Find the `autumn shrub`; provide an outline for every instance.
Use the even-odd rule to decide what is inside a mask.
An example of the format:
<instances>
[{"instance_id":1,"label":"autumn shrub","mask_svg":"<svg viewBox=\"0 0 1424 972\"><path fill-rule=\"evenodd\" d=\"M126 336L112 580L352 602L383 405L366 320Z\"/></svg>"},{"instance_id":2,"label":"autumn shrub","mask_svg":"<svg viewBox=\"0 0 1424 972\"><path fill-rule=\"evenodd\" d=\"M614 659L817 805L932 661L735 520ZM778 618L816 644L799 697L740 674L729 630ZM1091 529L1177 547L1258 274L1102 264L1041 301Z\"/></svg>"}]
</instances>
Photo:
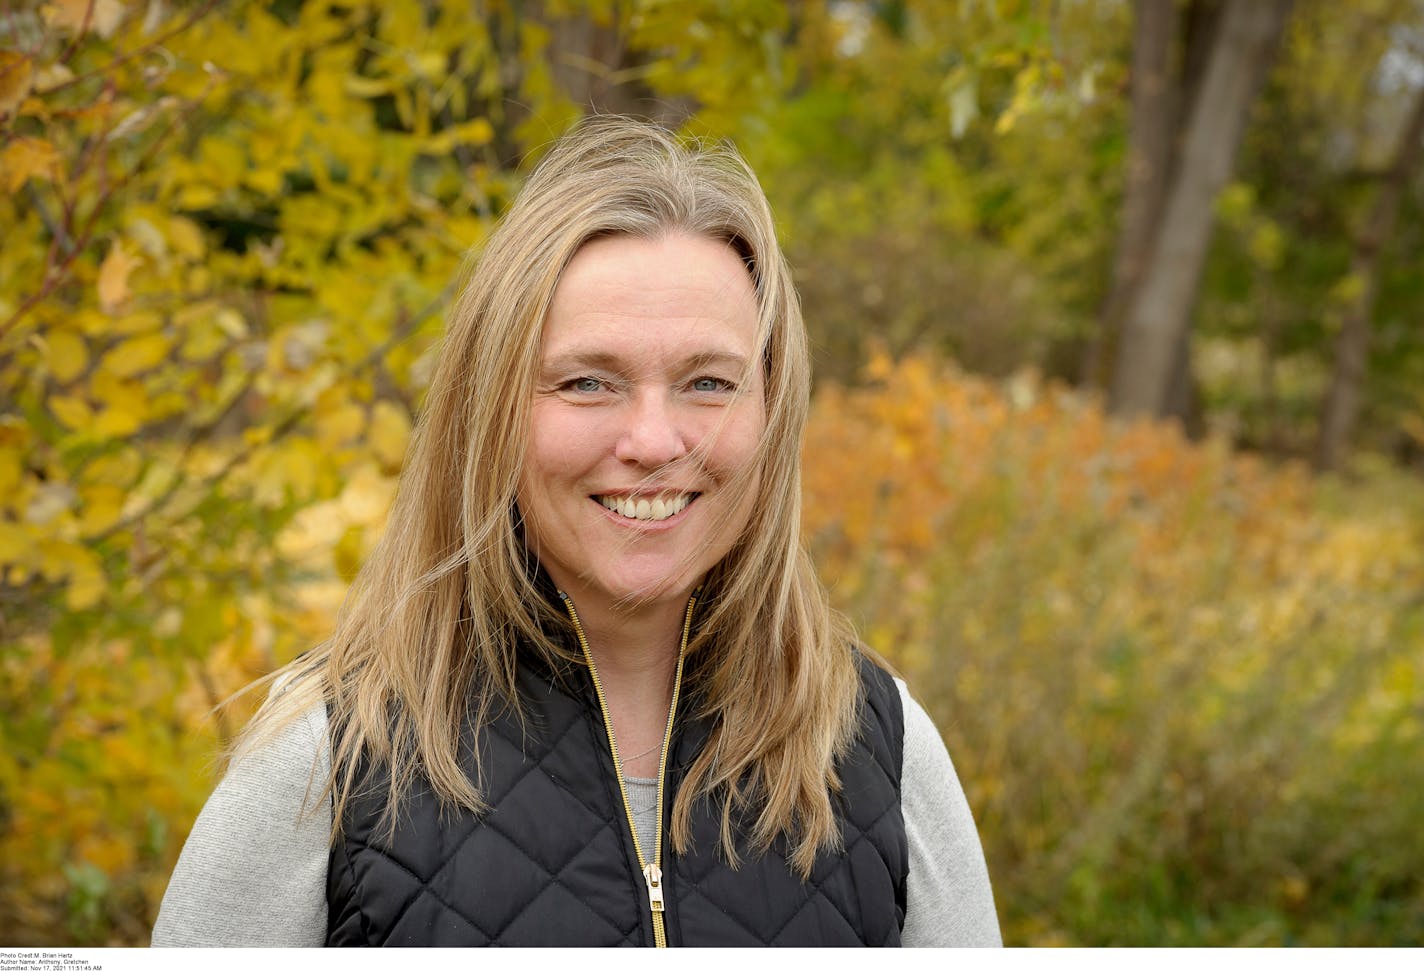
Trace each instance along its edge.
<instances>
[{"instance_id":1,"label":"autumn shrub","mask_svg":"<svg viewBox=\"0 0 1424 972\"><path fill-rule=\"evenodd\" d=\"M1419 943L1424 904L1419 684L1424 658L1424 560L1418 504L1328 511L1319 487L1299 468L1273 469L1215 443L1187 443L1172 425L1116 424L1092 401L1024 374L998 386L917 357L895 366L881 357L859 390L825 389L818 399L807 447L807 526L835 600L857 619L864 639L902 670L945 734L980 825L1008 942L1023 944Z\"/></svg>"}]
</instances>

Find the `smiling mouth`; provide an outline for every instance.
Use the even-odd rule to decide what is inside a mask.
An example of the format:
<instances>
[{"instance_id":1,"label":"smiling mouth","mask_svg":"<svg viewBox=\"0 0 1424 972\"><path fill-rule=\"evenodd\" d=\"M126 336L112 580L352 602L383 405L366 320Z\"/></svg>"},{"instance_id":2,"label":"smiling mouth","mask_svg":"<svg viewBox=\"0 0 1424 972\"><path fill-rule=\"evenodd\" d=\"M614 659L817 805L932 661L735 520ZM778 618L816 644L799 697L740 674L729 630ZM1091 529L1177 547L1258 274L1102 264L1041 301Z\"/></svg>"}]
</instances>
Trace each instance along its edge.
<instances>
[{"instance_id":1,"label":"smiling mouth","mask_svg":"<svg viewBox=\"0 0 1424 972\"><path fill-rule=\"evenodd\" d=\"M644 521L659 521L667 519L680 513L698 497L700 493L664 493L649 497L613 496L597 496L591 497L607 509L626 518Z\"/></svg>"}]
</instances>

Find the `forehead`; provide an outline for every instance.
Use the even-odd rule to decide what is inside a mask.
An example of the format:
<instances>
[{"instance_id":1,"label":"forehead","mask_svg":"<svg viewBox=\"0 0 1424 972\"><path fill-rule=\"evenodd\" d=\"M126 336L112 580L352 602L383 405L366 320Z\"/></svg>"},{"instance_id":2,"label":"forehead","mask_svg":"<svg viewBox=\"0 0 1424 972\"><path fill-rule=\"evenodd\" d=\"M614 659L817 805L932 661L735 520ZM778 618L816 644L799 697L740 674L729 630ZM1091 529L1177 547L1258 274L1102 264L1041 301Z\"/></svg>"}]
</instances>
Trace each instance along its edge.
<instances>
[{"instance_id":1,"label":"forehead","mask_svg":"<svg viewBox=\"0 0 1424 972\"><path fill-rule=\"evenodd\" d=\"M603 237L587 243L570 260L555 291L544 328L543 349L545 358L592 345L656 348L689 343L705 346L692 351L722 350L750 357L757 343L758 307L751 277L739 255L723 241L685 234L673 234L651 239L626 236Z\"/></svg>"}]
</instances>

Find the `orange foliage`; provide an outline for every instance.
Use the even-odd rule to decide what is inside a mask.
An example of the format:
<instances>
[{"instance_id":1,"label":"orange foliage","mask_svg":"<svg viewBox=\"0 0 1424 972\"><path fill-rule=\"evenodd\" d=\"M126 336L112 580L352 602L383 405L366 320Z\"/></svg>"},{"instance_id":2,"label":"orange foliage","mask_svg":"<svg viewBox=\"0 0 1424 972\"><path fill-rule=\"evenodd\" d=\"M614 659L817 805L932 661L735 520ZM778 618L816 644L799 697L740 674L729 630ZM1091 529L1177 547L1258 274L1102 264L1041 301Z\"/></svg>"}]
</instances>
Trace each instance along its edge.
<instances>
[{"instance_id":1,"label":"orange foliage","mask_svg":"<svg viewBox=\"0 0 1424 972\"><path fill-rule=\"evenodd\" d=\"M1402 508L1324 514L1317 483L1298 467L1274 468L1216 442L1190 443L1174 425L1111 421L1095 401L1024 372L1001 386L919 356L896 363L877 355L861 388L824 388L812 413L805 454L805 530L834 600L858 622L862 638L898 667L944 729L984 835L1009 938L1020 942L1133 941L1110 904L1113 893L1141 902L1143 866L1181 869L1185 900L1156 907L1216 909L1234 893L1249 904L1263 874L1296 893L1304 874L1325 885L1339 870L1315 835L1361 774L1395 794L1370 826L1409 834L1394 746L1400 733L1419 735L1421 719L1408 690L1424 674L1419 591L1424 575L1423 521ZM1216 836L1224 828L1241 835L1238 848ZM1282 900L1305 923L1312 909ZM1182 941L1202 940L1183 925Z\"/></svg>"}]
</instances>

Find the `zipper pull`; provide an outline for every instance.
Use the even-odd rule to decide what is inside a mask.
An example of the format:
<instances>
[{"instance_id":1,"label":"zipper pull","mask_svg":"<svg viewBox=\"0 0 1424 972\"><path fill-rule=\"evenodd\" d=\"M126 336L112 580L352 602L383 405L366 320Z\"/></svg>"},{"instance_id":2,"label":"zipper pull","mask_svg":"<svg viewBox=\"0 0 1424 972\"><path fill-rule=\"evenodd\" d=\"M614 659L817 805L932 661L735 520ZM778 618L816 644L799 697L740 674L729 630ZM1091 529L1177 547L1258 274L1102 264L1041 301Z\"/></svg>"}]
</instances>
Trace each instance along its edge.
<instances>
[{"instance_id":1,"label":"zipper pull","mask_svg":"<svg viewBox=\"0 0 1424 972\"><path fill-rule=\"evenodd\" d=\"M664 911L664 901L661 883L661 871L657 864L649 864L644 867L643 872L648 889L651 911L655 913L660 913Z\"/></svg>"}]
</instances>

